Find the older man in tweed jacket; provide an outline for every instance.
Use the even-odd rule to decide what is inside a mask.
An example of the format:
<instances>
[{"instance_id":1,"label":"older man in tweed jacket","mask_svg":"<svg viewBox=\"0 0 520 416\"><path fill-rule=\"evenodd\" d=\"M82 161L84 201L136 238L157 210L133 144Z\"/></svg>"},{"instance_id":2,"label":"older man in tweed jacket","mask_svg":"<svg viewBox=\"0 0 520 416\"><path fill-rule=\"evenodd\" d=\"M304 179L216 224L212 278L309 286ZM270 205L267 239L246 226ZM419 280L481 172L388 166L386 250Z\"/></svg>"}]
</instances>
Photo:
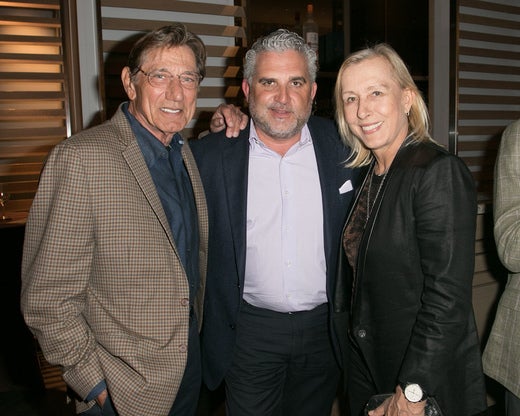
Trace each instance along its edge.
<instances>
[{"instance_id":1,"label":"older man in tweed jacket","mask_svg":"<svg viewBox=\"0 0 520 416\"><path fill-rule=\"evenodd\" d=\"M195 414L201 378L198 332L201 326L206 267L208 229L206 204L199 174L190 150L179 134L194 114L199 83L205 72L205 48L198 37L179 24L157 29L136 42L121 78L130 101L121 106L110 121L65 140L52 151L42 174L40 185L27 222L22 271L22 309L27 323L36 336L48 361L62 366L64 379L78 396L77 410L89 415L154 416Z\"/></svg>"},{"instance_id":2,"label":"older man in tweed jacket","mask_svg":"<svg viewBox=\"0 0 520 416\"><path fill-rule=\"evenodd\" d=\"M509 271L507 285L498 305L498 309L491 333L484 352L483 359L484 370L486 374L499 382L506 388L506 416L513 416L520 415L520 118L507 127L503 134L495 169L494 210L494 233L499 256L503 264Z\"/></svg>"}]
</instances>

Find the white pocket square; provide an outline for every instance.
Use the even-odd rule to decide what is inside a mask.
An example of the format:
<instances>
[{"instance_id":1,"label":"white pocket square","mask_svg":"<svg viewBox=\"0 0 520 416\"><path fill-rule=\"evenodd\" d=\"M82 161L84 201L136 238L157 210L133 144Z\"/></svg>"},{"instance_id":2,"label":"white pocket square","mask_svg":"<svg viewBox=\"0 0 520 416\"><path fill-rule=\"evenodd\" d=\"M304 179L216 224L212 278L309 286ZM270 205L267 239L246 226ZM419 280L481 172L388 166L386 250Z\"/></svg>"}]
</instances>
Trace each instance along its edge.
<instances>
[{"instance_id":1,"label":"white pocket square","mask_svg":"<svg viewBox=\"0 0 520 416\"><path fill-rule=\"evenodd\" d=\"M352 185L351 180L347 180L339 189L339 193L342 194L346 193L354 189Z\"/></svg>"}]
</instances>

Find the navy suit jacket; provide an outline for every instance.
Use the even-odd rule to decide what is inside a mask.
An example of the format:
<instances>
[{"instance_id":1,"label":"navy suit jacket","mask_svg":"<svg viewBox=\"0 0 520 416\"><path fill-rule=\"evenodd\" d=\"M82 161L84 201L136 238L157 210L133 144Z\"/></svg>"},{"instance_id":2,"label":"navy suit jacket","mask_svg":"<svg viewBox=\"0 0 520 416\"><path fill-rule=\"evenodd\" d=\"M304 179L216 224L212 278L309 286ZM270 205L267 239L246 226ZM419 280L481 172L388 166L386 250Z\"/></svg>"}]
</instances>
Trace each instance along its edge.
<instances>
[{"instance_id":1,"label":"navy suit jacket","mask_svg":"<svg viewBox=\"0 0 520 416\"><path fill-rule=\"evenodd\" d=\"M190 141L190 146L197 162L206 194L209 218L209 251L202 337L203 377L208 388L216 389L222 381L231 363L236 339L236 326L243 294L246 254L246 225L249 146L249 126L235 139L226 138L224 133L211 134L199 140ZM340 188L349 179L354 187L354 171L343 167L350 152L340 140L334 123L326 119L311 117L308 124L313 141L321 185L323 208L325 253L327 266L327 293L331 310L341 232L354 191L340 193ZM338 343L336 337L331 335L336 352Z\"/></svg>"}]
</instances>

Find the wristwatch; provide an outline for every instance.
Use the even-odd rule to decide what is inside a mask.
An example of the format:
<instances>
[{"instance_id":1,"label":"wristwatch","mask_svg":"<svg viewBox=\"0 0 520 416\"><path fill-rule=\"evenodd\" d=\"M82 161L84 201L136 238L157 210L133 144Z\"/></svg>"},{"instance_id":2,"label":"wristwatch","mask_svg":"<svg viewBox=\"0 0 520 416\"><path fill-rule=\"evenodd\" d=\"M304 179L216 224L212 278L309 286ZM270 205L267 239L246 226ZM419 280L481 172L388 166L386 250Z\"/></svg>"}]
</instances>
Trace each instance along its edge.
<instances>
[{"instance_id":1,"label":"wristwatch","mask_svg":"<svg viewBox=\"0 0 520 416\"><path fill-rule=\"evenodd\" d=\"M426 400L427 396L425 391L419 384L415 383L405 382L407 383L401 383L400 385L404 393L405 398L410 402L415 403Z\"/></svg>"}]
</instances>

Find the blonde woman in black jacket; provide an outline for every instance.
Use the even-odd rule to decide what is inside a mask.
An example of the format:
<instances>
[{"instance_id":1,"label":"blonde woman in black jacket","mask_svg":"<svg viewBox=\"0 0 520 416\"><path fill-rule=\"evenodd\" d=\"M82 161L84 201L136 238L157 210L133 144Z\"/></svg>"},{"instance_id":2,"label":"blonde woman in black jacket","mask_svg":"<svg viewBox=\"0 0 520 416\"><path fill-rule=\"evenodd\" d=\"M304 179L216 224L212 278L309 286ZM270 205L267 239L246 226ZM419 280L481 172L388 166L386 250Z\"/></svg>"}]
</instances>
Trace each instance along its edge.
<instances>
[{"instance_id":1,"label":"blonde woman in black jacket","mask_svg":"<svg viewBox=\"0 0 520 416\"><path fill-rule=\"evenodd\" d=\"M335 92L339 131L348 146L354 150L347 166L364 168L366 175L344 229L342 247L345 255L337 280L335 298L336 323L345 328L342 341L345 373L352 416L358 416L372 394L395 393L370 415L425 415L426 398L433 396L446 416L470 416L486 410L485 391L479 344L472 306L472 288L476 210L476 194L471 174L462 161L439 146L429 137L427 108L403 61L389 45L381 44L356 53L347 58L339 70Z\"/></svg>"}]
</instances>

